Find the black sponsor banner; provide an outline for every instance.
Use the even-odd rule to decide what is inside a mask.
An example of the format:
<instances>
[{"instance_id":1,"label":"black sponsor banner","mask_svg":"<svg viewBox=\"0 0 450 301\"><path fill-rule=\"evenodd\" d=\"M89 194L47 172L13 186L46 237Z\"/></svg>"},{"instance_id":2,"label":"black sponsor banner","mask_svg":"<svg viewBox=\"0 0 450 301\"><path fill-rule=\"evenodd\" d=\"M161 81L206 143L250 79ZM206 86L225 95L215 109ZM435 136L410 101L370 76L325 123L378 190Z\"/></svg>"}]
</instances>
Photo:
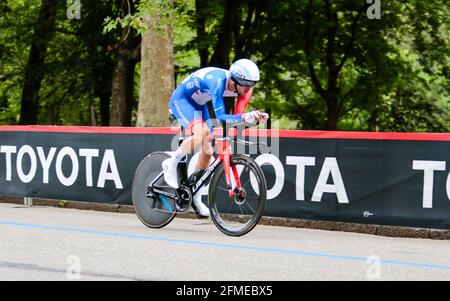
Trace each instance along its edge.
<instances>
[{"instance_id":1,"label":"black sponsor banner","mask_svg":"<svg viewBox=\"0 0 450 301\"><path fill-rule=\"evenodd\" d=\"M255 154L255 149L247 148L234 150L251 154L263 168L268 182L268 199L264 215L282 217L446 229L450 229L450 167L446 160L450 150L449 134L398 134L289 131L280 131L267 137L262 131L259 139L267 142L271 147L262 154ZM2 127L0 131L0 194L7 196L22 196L121 204L131 204L131 187L134 171L143 157L154 151L170 151L176 144L175 132L168 129L141 129L62 127ZM188 165L191 171L195 165L195 155ZM247 139L256 140L256 135L250 134Z\"/></svg>"},{"instance_id":2,"label":"black sponsor banner","mask_svg":"<svg viewBox=\"0 0 450 301\"><path fill-rule=\"evenodd\" d=\"M169 149L173 135L133 134L58 132L30 132L22 131L18 132L4 131L0 129L0 194L8 196L24 196L106 203L125 204L131 204L131 186L134 172L139 163L147 154L157 150ZM67 132L71 128L63 128Z\"/></svg>"},{"instance_id":3,"label":"black sponsor banner","mask_svg":"<svg viewBox=\"0 0 450 301\"><path fill-rule=\"evenodd\" d=\"M447 184L450 167L446 163L446 155L449 150L450 142L436 141L354 140L342 139L282 139L280 143L280 161L283 165L283 169L264 168L270 187L275 187L277 178L282 189L279 194L275 190L272 196L278 196L269 202L269 211L271 215L298 218L379 224L450 229L450 203L447 190L450 192L450 182Z\"/></svg>"}]
</instances>

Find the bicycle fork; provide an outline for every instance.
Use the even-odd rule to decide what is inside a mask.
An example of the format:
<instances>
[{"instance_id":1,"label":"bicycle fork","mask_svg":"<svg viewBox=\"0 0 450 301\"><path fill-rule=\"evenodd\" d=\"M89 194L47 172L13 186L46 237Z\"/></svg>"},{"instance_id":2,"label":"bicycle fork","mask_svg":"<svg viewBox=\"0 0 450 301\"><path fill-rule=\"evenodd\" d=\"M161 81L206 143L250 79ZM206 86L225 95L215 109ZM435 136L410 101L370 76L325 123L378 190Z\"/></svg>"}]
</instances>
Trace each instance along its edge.
<instances>
[{"instance_id":1,"label":"bicycle fork","mask_svg":"<svg viewBox=\"0 0 450 301\"><path fill-rule=\"evenodd\" d=\"M225 140L219 141L218 140L219 159L223 162L224 166L224 170L229 197L234 200L236 194L241 188L241 184L239 174L236 166L231 164L231 156L233 155L229 141ZM237 186L233 189L232 181L232 176L234 179Z\"/></svg>"}]
</instances>

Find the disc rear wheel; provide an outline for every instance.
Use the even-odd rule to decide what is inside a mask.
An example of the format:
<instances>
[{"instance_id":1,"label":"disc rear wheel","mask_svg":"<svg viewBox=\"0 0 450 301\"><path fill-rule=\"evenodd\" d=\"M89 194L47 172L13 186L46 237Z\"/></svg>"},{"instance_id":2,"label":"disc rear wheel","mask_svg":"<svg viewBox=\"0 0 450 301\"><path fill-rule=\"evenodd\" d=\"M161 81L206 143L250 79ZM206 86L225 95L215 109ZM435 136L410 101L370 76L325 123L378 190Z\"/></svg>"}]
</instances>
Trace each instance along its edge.
<instances>
[{"instance_id":1,"label":"disc rear wheel","mask_svg":"<svg viewBox=\"0 0 450 301\"><path fill-rule=\"evenodd\" d=\"M154 152L143 159L136 170L134 175L132 187L132 199L136 214L143 224L151 228L160 228L165 226L171 222L176 215L175 206L175 201L170 198L162 196L147 196L148 187L162 172L162 161L163 161L171 156L166 153L162 152ZM162 175L154 184L158 186L167 186Z\"/></svg>"}]
</instances>

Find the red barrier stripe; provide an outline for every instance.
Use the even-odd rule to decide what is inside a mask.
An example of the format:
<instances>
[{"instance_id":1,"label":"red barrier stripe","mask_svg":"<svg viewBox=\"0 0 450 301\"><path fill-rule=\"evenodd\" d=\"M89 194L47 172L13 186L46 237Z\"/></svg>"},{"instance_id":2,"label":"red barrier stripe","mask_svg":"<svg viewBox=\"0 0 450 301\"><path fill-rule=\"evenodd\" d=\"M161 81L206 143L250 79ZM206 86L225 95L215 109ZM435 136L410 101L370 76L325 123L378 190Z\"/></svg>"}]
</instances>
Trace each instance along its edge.
<instances>
[{"instance_id":1,"label":"red barrier stripe","mask_svg":"<svg viewBox=\"0 0 450 301\"><path fill-rule=\"evenodd\" d=\"M247 129L244 133L245 136L258 136L269 137L292 138L325 139L346 139L369 140L401 140L424 141L450 141L450 133L402 133L380 132L362 132L340 131L324 131L302 130L279 130ZM39 132L62 133L78 133L101 134L149 134L172 135L178 134L179 130L175 128L163 127L100 127L78 126L0 126L0 132ZM215 129L216 135L221 135L222 129Z\"/></svg>"},{"instance_id":2,"label":"red barrier stripe","mask_svg":"<svg viewBox=\"0 0 450 301\"><path fill-rule=\"evenodd\" d=\"M362 132L340 131L323 131L301 130L280 130L280 137L285 138L303 138L326 139L347 139L370 140L402 140L425 141L450 141L450 133L403 133L381 132Z\"/></svg>"},{"instance_id":3,"label":"red barrier stripe","mask_svg":"<svg viewBox=\"0 0 450 301\"><path fill-rule=\"evenodd\" d=\"M0 126L0 131L11 132L39 132L62 133L81 133L104 134L152 134L175 135L180 131L177 129L173 129L166 127L102 127L80 126L47 126L31 125L29 126Z\"/></svg>"}]
</instances>

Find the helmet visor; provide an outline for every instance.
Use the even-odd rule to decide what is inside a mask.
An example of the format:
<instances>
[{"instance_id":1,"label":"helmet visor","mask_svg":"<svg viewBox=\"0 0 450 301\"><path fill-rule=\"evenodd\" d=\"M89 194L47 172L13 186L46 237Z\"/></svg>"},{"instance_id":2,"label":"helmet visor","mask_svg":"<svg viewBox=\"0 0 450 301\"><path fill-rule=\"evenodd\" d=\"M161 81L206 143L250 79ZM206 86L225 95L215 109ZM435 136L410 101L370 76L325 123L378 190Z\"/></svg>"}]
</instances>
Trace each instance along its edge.
<instances>
[{"instance_id":1,"label":"helmet visor","mask_svg":"<svg viewBox=\"0 0 450 301\"><path fill-rule=\"evenodd\" d=\"M245 80L243 79L235 78L235 81L238 85L243 86L248 86L253 87L256 83L256 81Z\"/></svg>"}]
</instances>

